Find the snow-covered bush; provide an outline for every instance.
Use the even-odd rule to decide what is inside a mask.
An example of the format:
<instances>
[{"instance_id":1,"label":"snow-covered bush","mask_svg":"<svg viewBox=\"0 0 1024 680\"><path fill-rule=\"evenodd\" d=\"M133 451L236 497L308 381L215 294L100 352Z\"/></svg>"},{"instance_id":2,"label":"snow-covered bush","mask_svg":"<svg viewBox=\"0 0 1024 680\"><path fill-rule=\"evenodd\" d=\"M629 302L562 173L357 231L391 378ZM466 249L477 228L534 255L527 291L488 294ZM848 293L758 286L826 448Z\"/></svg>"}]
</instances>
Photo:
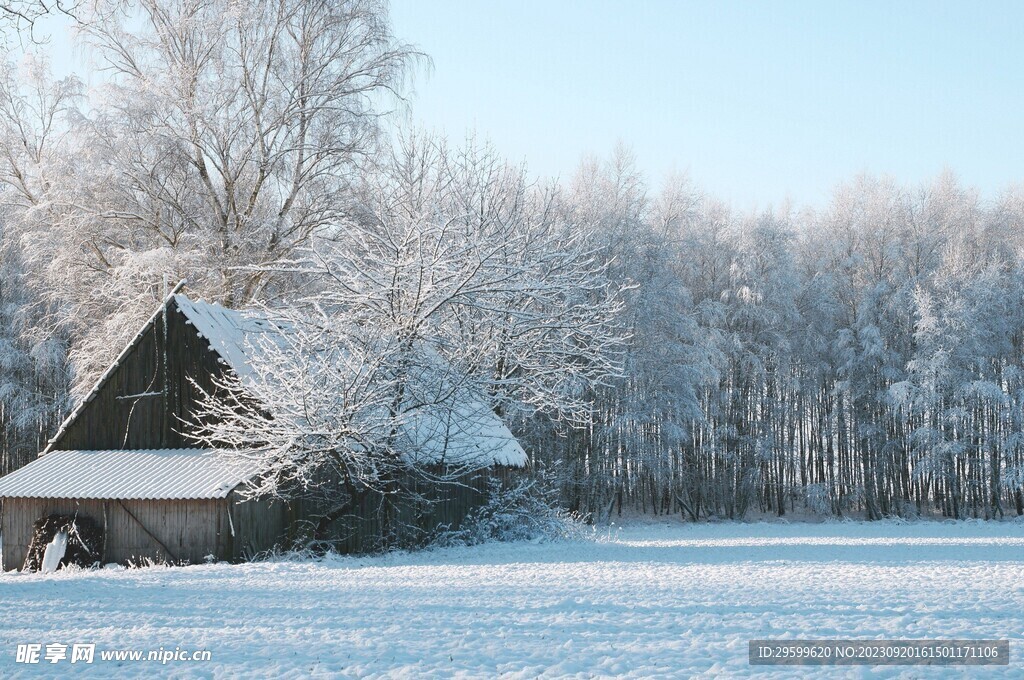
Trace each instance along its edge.
<instances>
[{"instance_id":1,"label":"snow-covered bush","mask_svg":"<svg viewBox=\"0 0 1024 680\"><path fill-rule=\"evenodd\" d=\"M831 492L827 484L816 483L807 485L804 490L806 507L815 514L825 516L830 516L834 514L834 508L831 497Z\"/></svg>"},{"instance_id":2,"label":"snow-covered bush","mask_svg":"<svg viewBox=\"0 0 1024 680\"><path fill-rule=\"evenodd\" d=\"M507 488L495 479L490 485L488 502L470 512L458 528L441 531L433 542L434 546L476 545L488 542L535 541L565 540L583 537L588 529L583 516L566 510L559 505L556 490L542 480L528 479Z\"/></svg>"}]
</instances>

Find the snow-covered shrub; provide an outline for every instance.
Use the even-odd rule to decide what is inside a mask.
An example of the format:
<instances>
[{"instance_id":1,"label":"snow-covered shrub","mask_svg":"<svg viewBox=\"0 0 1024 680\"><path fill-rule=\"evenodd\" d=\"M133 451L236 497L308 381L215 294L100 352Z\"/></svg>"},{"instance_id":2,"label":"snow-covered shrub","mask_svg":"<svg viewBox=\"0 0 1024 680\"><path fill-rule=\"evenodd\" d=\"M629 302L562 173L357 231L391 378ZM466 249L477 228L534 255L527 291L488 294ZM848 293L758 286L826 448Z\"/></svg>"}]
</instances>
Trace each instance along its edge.
<instances>
[{"instance_id":1,"label":"snow-covered shrub","mask_svg":"<svg viewBox=\"0 0 1024 680\"><path fill-rule=\"evenodd\" d=\"M810 511L816 514L824 516L829 516L833 514L833 506L830 491L828 485L817 483L807 485L804 490L806 505Z\"/></svg>"},{"instance_id":2,"label":"snow-covered shrub","mask_svg":"<svg viewBox=\"0 0 1024 680\"><path fill-rule=\"evenodd\" d=\"M434 546L475 545L488 542L533 541L565 540L582 537L588 529L585 523L586 518L562 508L558 502L555 489L541 480L529 479L507 488L495 479L489 484L489 502L470 512L457 529L451 529L440 532L433 542Z\"/></svg>"}]
</instances>

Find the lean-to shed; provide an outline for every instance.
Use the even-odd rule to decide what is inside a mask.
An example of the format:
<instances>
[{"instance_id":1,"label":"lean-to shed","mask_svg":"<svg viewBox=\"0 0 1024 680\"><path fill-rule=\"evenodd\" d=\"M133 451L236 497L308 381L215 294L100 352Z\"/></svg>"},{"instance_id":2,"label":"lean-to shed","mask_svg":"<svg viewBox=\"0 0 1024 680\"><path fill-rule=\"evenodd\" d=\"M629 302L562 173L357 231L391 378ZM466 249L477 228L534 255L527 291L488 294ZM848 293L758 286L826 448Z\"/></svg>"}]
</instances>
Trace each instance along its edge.
<instances>
[{"instance_id":1,"label":"lean-to shed","mask_svg":"<svg viewBox=\"0 0 1024 680\"><path fill-rule=\"evenodd\" d=\"M286 517L284 504L261 500L242 501L235 490L246 478L245 472L212 451L196 449L57 450L39 458L36 462L0 479L0 496L5 496L2 523L4 569L19 568L25 562L34 521L52 514L88 516L104 528L105 543L102 555L96 555L96 561L129 563L147 560L192 563L212 557L219 560L242 559L273 545L284 534Z\"/></svg>"}]
</instances>

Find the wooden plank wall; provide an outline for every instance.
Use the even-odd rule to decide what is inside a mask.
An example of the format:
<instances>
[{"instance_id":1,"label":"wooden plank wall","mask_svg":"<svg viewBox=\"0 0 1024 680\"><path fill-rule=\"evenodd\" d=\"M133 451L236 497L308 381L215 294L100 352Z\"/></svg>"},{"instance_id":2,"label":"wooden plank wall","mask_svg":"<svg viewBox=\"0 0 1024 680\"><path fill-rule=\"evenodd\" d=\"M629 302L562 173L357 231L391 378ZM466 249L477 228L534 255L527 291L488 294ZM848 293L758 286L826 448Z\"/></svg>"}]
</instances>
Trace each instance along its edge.
<instances>
[{"instance_id":1,"label":"wooden plank wall","mask_svg":"<svg viewBox=\"0 0 1024 680\"><path fill-rule=\"evenodd\" d=\"M116 501L53 499L4 499L0 516L0 539L3 545L0 566L4 570L20 569L25 559L34 521L52 513L88 515L106 528L106 543L102 563L139 564L148 559L160 562L201 563L210 554L221 560L244 560L280 544L285 547L295 519L315 519L325 508L311 503L296 502L289 506L272 500L244 501L234 493L229 499L208 500ZM495 476L506 483L520 472L504 467L463 477L458 485L438 485L420 481L416 486L427 502L393 508L378 495L368 496L353 513L336 521L330 528L330 537L337 541L338 551L357 554L381 550L381 537L388 532L395 546L415 547L442 526L458 528L469 511L487 501L488 481Z\"/></svg>"},{"instance_id":2,"label":"wooden plank wall","mask_svg":"<svg viewBox=\"0 0 1024 680\"><path fill-rule=\"evenodd\" d=\"M443 525L457 530L471 510L487 502L489 481L496 478L506 485L521 471L511 468L499 467L462 476L456 484L438 484L421 480L407 483L426 501L421 503L405 503L396 508L383 502L383 497L378 494L368 495L352 514L335 521L330 528L330 538L336 541L339 552L359 554L381 549L381 537L388 532L399 547L415 547L431 536ZM322 508L299 504L306 517L313 518Z\"/></svg>"},{"instance_id":3,"label":"wooden plank wall","mask_svg":"<svg viewBox=\"0 0 1024 680\"><path fill-rule=\"evenodd\" d=\"M103 386L55 443L53 449L67 450L186 448L194 446L194 442L182 435L182 420L192 421L200 392L189 380L194 380L205 390L212 391L215 380L224 374L225 367L218 361L219 357L171 302L167 311L168 330L165 341L163 316L158 317L153 326L142 335L133 348L112 372ZM133 399L122 398L153 392L161 394Z\"/></svg>"},{"instance_id":4,"label":"wooden plank wall","mask_svg":"<svg viewBox=\"0 0 1024 680\"><path fill-rule=\"evenodd\" d=\"M283 502L268 499L250 500L243 500L236 493L232 493L230 506L234 534L231 539L231 555L233 560L245 560L284 542L286 537L287 509Z\"/></svg>"},{"instance_id":5,"label":"wooden plank wall","mask_svg":"<svg viewBox=\"0 0 1024 680\"><path fill-rule=\"evenodd\" d=\"M111 501L55 499L5 499L0 529L3 545L3 570L20 569L24 562L34 522L44 516L55 513L88 515L101 525L106 524L106 543L102 563L140 563L147 558L157 561L199 563L211 554L220 559L232 559L226 500L152 501Z\"/></svg>"}]
</instances>

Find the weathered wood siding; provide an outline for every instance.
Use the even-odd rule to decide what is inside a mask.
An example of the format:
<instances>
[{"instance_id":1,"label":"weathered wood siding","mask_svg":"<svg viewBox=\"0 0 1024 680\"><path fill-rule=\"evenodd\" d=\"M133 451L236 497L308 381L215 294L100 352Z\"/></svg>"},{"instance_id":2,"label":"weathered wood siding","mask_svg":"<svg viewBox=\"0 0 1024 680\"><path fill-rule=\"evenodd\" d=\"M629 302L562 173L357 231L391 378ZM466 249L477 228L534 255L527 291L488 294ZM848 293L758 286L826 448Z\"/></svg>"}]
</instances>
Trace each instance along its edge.
<instances>
[{"instance_id":1,"label":"weathered wood siding","mask_svg":"<svg viewBox=\"0 0 1024 680\"><path fill-rule=\"evenodd\" d=\"M207 391L213 391L215 381L224 374L225 368L205 338L201 338L172 301L168 306L166 314L158 316L153 325L140 336L118 366L114 368L102 387L82 409L76 418L54 443L53 448L64 450L74 449L93 450L133 448L187 448L196 444L182 434L183 422L192 422L200 393L191 380Z\"/></svg>"},{"instance_id":2,"label":"weathered wood siding","mask_svg":"<svg viewBox=\"0 0 1024 680\"><path fill-rule=\"evenodd\" d=\"M58 499L15 499L4 499L0 530L3 535L3 570L21 569L26 556L34 522L40 518L55 513L88 515L105 529L105 545L101 563L141 563L146 560L195 563L204 561L205 557L212 554L219 559L231 559L231 551L226 500L152 501L113 501Z\"/></svg>"},{"instance_id":3,"label":"weathered wood siding","mask_svg":"<svg viewBox=\"0 0 1024 680\"><path fill-rule=\"evenodd\" d=\"M496 479L507 485L523 472L517 468L497 467L463 476L454 483L441 484L420 479L405 484L423 498L421 502L395 504L385 502L381 494L370 494L349 514L330 524L328 538L334 541L339 552L356 554L380 550L385 536L389 546L414 547L436 534L442 528L458 529L470 511L486 503L491 480ZM321 505L301 502L295 503L292 518L314 520L326 509Z\"/></svg>"},{"instance_id":4,"label":"weathered wood siding","mask_svg":"<svg viewBox=\"0 0 1024 680\"><path fill-rule=\"evenodd\" d=\"M236 560L250 559L257 554L284 543L287 527L287 508L283 502L266 499L254 500L242 500L235 492L230 497L231 520L234 530L231 540L231 557Z\"/></svg>"},{"instance_id":5,"label":"weathered wood siding","mask_svg":"<svg viewBox=\"0 0 1024 680\"><path fill-rule=\"evenodd\" d=\"M103 563L139 564L147 560L177 563L201 563L210 554L221 560L244 560L276 546L288 547L288 539L295 538L296 520L313 521L326 510L322 505L299 501L290 505L270 500L244 500L234 493L228 499L206 500L142 500L4 499L0 508L0 539L2 543L2 570L20 569L25 561L34 521L53 513L88 515L106 529ZM466 476L456 484L419 483L417 490L423 497L423 503L387 504L380 495L369 495L351 513L330 525L329 536L343 553L364 553L381 549L384 536L388 545L414 547L442 527L458 528L471 510L487 501L489 481L496 477L506 483L520 473L519 469L499 468Z\"/></svg>"},{"instance_id":6,"label":"weathered wood siding","mask_svg":"<svg viewBox=\"0 0 1024 680\"><path fill-rule=\"evenodd\" d=\"M54 513L87 515L105 528L104 555L99 559L103 563L139 564L148 559L161 562L202 563L209 554L220 560L244 560L280 543L285 532L285 507L281 502L259 501L242 501L233 495L230 499L202 500L140 500L4 499L0 521L0 535L3 541L2 566L4 570L20 569L24 563L34 523L40 518Z\"/></svg>"}]
</instances>

